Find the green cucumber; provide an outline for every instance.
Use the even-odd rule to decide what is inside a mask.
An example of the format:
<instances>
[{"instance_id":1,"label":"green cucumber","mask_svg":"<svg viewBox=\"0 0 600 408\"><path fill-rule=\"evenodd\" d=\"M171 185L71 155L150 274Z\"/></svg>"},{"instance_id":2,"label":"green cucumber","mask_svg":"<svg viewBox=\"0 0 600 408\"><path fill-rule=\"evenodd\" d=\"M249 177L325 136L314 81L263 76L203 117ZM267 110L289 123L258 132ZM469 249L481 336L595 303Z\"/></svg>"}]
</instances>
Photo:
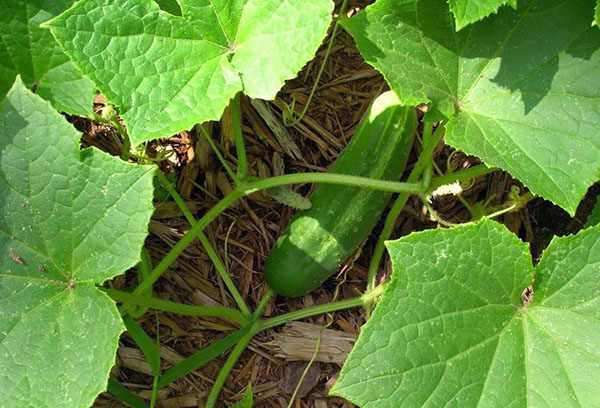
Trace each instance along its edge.
<instances>
[{"instance_id":1,"label":"green cucumber","mask_svg":"<svg viewBox=\"0 0 600 408\"><path fill-rule=\"evenodd\" d=\"M269 254L264 267L265 280L276 293L287 296L301 296L318 287L339 268L369 234L379 219L390 197L390 193L347 186L325 184L317 187L311 197L312 207L296 214ZM411 148L416 126L416 108L402 106L397 96L390 91L378 96L356 130L350 142L328 172L397 181L403 173Z\"/></svg>"}]
</instances>

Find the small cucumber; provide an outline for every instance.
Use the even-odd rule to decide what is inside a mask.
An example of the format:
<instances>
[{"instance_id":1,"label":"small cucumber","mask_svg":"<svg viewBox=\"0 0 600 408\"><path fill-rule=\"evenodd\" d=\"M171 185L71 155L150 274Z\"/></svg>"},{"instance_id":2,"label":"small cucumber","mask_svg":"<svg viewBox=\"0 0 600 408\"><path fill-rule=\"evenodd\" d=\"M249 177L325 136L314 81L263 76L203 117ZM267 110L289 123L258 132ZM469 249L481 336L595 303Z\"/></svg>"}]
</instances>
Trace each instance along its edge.
<instances>
[{"instance_id":1,"label":"small cucumber","mask_svg":"<svg viewBox=\"0 0 600 408\"><path fill-rule=\"evenodd\" d=\"M338 270L340 266L356 249L369 234L379 219L390 197L390 193L347 186L325 184L317 187L310 198L312 205L310 209L298 212L275 244L265 263L264 270L266 281L276 293L287 296L301 296L321 285L326 279ZM414 137L417 117L414 107L403 107L395 93L390 91L378 96L356 130L350 142L328 172L388 180L398 180L404 170Z\"/></svg>"}]
</instances>

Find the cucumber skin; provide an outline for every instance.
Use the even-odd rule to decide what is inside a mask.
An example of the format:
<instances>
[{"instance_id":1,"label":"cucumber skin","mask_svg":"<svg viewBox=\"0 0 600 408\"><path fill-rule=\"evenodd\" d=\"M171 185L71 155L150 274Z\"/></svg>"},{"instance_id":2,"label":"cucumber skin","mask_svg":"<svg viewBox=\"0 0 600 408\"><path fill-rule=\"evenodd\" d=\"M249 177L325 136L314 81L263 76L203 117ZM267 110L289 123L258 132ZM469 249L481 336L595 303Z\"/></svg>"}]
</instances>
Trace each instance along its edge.
<instances>
[{"instance_id":1,"label":"cucumber skin","mask_svg":"<svg viewBox=\"0 0 600 408\"><path fill-rule=\"evenodd\" d=\"M315 289L339 269L340 265L349 257L369 234L377 222L386 206L391 194L384 192L331 184L318 186L311 197L312 207L296 214L269 254L264 267L265 278L270 287L278 294L286 296L301 296ZM378 97L385 99L379 103L377 115L373 106L358 126L351 141L327 172L353 175L386 180L398 180L403 172L411 149L417 121L415 107L402 107L394 93L387 92Z\"/></svg>"}]
</instances>

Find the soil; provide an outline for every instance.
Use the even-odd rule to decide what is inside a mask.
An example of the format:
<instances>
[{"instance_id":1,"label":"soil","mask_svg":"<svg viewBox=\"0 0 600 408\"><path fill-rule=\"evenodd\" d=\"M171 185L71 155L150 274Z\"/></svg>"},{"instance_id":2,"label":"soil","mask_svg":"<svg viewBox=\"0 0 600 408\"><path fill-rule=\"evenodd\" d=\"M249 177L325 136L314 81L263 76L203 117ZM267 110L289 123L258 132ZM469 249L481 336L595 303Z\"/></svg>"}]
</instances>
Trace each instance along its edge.
<instances>
[{"instance_id":1,"label":"soil","mask_svg":"<svg viewBox=\"0 0 600 408\"><path fill-rule=\"evenodd\" d=\"M243 127L251 174L258 177L308 171L325 171L347 143L370 102L387 88L383 78L362 60L351 38L342 31L337 37L317 90L306 115L298 125L288 129L288 140L282 144L275 135L276 126L247 98L242 99ZM246 302L253 309L267 289L262 276L262 267L271 247L295 211L262 194L257 194L230 207L204 231L226 265ZM194 130L148 144L148 155L167 154L169 159L160 163L161 170L175 179L177 188L197 218L201 216L232 188L225 171L204 139ZM256 407L288 407L290 388L301 364L276 356L273 340L282 329L278 327L259 334L252 341L229 376L221 394L219 406L227 407L241 399L248 384L252 384ZM154 297L192 305L216 305L235 306L200 243L193 242L154 286ZM221 320L184 316L148 310L138 321L150 336L160 338L163 371L236 329L234 324ZM541 199L534 199L519 211L497 218L530 245L533 258L537 261L553 235L571 234L582 228L600 190L600 184L592 187L573 219L558 207ZM337 286L345 276L338 299L353 297L365 289L366 272L381 226L381 221L360 249L359 255L320 288L301 298L276 297L266 307L263 316L267 317L331 301ZM227 355L211 361L196 371L160 390L157 407L201 407ZM190 227L176 206L159 189L156 202L157 210L149 227L150 233L146 243L155 266ZM152 377L140 352L128 334L123 333L116 363L111 376L137 395L148 400L152 386ZM302 389L303 397L296 400L292 407L353 407L347 402L327 395L341 368L339 364L320 362L310 372L312 387ZM283 104L296 99L296 110L300 110L306 102L324 55L325 45L294 80L288 82L275 101L263 105L280 124ZM503 172L496 172L476 179L462 197L471 204L486 201L492 206L506 202L512 185L525 191L522 185ZM108 125L79 118L70 118L76 127L84 133L83 144L96 146L115 155L122 149L118 133ZM440 227L417 198L411 198L397 221L393 239L423 229ZM209 129L219 149L233 168L237 164L227 111L222 121L211 125ZM352 309L333 313L329 328L356 336L365 320L364 310ZM434 160L442 171L461 169L478 163L477 159L453 151L449 146L438 146ZM441 217L452 222L468 222L470 214L455 196L443 196L434 201L434 207ZM110 283L118 289L136 286L138 272L135 268ZM121 403L109 394L101 394L94 407L121 407ZM380 267L379 280L384 281L392 270L386 258ZM411 169L420 150L420 144L416 140L405 178ZM320 326L329 323L329 316L318 316L305 320ZM298 193L308 196L312 185L294 186ZM107 108L101 95L95 104L98 111Z\"/></svg>"}]
</instances>

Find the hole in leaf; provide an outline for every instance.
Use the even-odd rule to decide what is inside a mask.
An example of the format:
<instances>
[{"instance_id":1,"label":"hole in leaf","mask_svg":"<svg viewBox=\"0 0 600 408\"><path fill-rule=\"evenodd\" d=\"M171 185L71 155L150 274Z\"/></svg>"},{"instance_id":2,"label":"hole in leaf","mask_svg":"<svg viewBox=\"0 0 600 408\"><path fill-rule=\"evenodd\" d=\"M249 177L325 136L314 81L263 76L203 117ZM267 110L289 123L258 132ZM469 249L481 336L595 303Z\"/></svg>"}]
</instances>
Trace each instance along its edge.
<instances>
[{"instance_id":1,"label":"hole in leaf","mask_svg":"<svg viewBox=\"0 0 600 408\"><path fill-rule=\"evenodd\" d=\"M531 285L526 288L522 291L521 298L523 302L524 306L528 306L532 302L534 294L533 288L532 285Z\"/></svg>"}]
</instances>

